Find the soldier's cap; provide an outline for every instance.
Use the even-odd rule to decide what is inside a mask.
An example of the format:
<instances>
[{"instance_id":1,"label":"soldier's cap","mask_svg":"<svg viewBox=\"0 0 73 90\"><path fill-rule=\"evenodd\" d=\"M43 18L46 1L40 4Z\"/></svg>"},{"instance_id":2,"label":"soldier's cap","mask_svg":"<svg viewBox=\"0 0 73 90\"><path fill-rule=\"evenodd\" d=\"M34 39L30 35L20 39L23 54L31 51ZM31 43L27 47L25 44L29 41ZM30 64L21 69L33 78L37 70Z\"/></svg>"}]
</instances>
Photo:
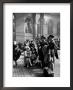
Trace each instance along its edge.
<instances>
[{"instance_id":1,"label":"soldier's cap","mask_svg":"<svg viewBox=\"0 0 73 90\"><path fill-rule=\"evenodd\" d=\"M47 39L51 38L55 38L54 37L53 35L49 35L47 38Z\"/></svg>"}]
</instances>

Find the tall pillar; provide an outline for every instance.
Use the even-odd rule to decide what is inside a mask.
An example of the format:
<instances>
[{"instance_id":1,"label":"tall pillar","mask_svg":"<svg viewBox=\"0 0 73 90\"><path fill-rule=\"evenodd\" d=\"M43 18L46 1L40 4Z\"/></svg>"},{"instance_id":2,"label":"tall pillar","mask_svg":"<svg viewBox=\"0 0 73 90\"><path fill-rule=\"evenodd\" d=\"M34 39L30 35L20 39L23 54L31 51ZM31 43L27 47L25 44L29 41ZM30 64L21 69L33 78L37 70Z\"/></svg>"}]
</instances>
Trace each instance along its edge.
<instances>
[{"instance_id":1,"label":"tall pillar","mask_svg":"<svg viewBox=\"0 0 73 90\"><path fill-rule=\"evenodd\" d=\"M40 14L36 14L36 25L35 32L36 30L36 35L37 37L40 33L40 26L39 28L40 24Z\"/></svg>"},{"instance_id":2,"label":"tall pillar","mask_svg":"<svg viewBox=\"0 0 73 90\"><path fill-rule=\"evenodd\" d=\"M57 20L54 20L53 29L53 33L56 38L57 36Z\"/></svg>"},{"instance_id":3,"label":"tall pillar","mask_svg":"<svg viewBox=\"0 0 73 90\"><path fill-rule=\"evenodd\" d=\"M57 36L60 37L60 22L58 22L57 25Z\"/></svg>"},{"instance_id":4,"label":"tall pillar","mask_svg":"<svg viewBox=\"0 0 73 90\"><path fill-rule=\"evenodd\" d=\"M33 22L33 39L35 39L35 33L36 35L35 30L36 18L36 13L34 13L32 14Z\"/></svg>"},{"instance_id":5,"label":"tall pillar","mask_svg":"<svg viewBox=\"0 0 73 90\"><path fill-rule=\"evenodd\" d=\"M48 34L50 34L48 35L53 34L53 20L51 18L48 23Z\"/></svg>"},{"instance_id":6,"label":"tall pillar","mask_svg":"<svg viewBox=\"0 0 73 90\"><path fill-rule=\"evenodd\" d=\"M16 18L14 13L13 16L13 41L16 41Z\"/></svg>"},{"instance_id":7,"label":"tall pillar","mask_svg":"<svg viewBox=\"0 0 73 90\"><path fill-rule=\"evenodd\" d=\"M37 36L39 36L41 32L40 31L40 14L38 14L40 13L36 14L36 26Z\"/></svg>"},{"instance_id":8,"label":"tall pillar","mask_svg":"<svg viewBox=\"0 0 73 90\"><path fill-rule=\"evenodd\" d=\"M43 34L43 25L44 17L44 13L41 13L40 16L40 30L42 36Z\"/></svg>"},{"instance_id":9,"label":"tall pillar","mask_svg":"<svg viewBox=\"0 0 73 90\"><path fill-rule=\"evenodd\" d=\"M36 13L35 24L35 34L37 38L37 15Z\"/></svg>"}]
</instances>

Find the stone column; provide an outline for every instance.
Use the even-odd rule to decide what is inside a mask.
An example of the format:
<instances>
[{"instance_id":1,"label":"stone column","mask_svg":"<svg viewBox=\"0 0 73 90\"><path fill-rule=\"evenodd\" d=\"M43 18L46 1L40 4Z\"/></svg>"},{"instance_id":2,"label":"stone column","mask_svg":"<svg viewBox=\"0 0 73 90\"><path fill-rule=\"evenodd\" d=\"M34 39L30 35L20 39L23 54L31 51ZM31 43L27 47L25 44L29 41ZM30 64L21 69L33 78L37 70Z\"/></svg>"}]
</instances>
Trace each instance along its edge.
<instances>
[{"instance_id":1,"label":"stone column","mask_svg":"<svg viewBox=\"0 0 73 90\"><path fill-rule=\"evenodd\" d=\"M57 20L54 20L53 28L53 32L54 36L58 37L57 36Z\"/></svg>"},{"instance_id":2,"label":"stone column","mask_svg":"<svg viewBox=\"0 0 73 90\"><path fill-rule=\"evenodd\" d=\"M51 18L48 23L48 34L53 34L53 20Z\"/></svg>"},{"instance_id":3,"label":"stone column","mask_svg":"<svg viewBox=\"0 0 73 90\"><path fill-rule=\"evenodd\" d=\"M16 41L16 21L15 14L13 14L13 41Z\"/></svg>"},{"instance_id":4,"label":"stone column","mask_svg":"<svg viewBox=\"0 0 73 90\"><path fill-rule=\"evenodd\" d=\"M35 39L35 33L36 35L35 30L36 18L36 13L34 13L32 14L33 22L33 39Z\"/></svg>"},{"instance_id":5,"label":"stone column","mask_svg":"<svg viewBox=\"0 0 73 90\"><path fill-rule=\"evenodd\" d=\"M43 34L43 27L44 15L42 12L40 15L40 32L42 36Z\"/></svg>"},{"instance_id":6,"label":"stone column","mask_svg":"<svg viewBox=\"0 0 73 90\"><path fill-rule=\"evenodd\" d=\"M57 25L57 36L60 37L60 22L58 22Z\"/></svg>"},{"instance_id":7,"label":"stone column","mask_svg":"<svg viewBox=\"0 0 73 90\"><path fill-rule=\"evenodd\" d=\"M35 30L36 32L36 36L37 36L41 33L40 30L40 14L36 14L36 26Z\"/></svg>"}]
</instances>

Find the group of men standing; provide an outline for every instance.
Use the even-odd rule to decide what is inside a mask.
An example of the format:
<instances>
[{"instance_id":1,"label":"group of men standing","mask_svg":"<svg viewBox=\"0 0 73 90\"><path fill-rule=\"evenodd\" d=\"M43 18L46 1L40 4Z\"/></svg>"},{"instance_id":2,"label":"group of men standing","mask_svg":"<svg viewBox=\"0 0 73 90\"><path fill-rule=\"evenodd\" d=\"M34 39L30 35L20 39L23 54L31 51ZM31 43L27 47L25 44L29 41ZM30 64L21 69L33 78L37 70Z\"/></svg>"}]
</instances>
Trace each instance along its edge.
<instances>
[{"instance_id":1,"label":"group of men standing","mask_svg":"<svg viewBox=\"0 0 73 90\"><path fill-rule=\"evenodd\" d=\"M38 41L37 40L35 45L34 41L29 41L29 40L25 43L24 44L24 49L23 50L16 49L17 50L18 50L18 53L16 56L15 52L15 47L14 49L15 45L12 47L14 48L13 52L14 54L13 53L14 57L13 55L14 58L12 59L15 59L15 63L20 56L23 51L24 53L24 66L27 67L33 66L40 65L40 66L43 70L44 75L47 76L48 76L49 73L53 72L54 66L54 64L55 56L58 60L58 56L57 47L54 40L54 36L53 35L49 35L47 38L47 39L43 36L41 36L41 37ZM15 56L17 57L18 55L18 58L15 58ZM17 63L16 64L17 66Z\"/></svg>"}]
</instances>

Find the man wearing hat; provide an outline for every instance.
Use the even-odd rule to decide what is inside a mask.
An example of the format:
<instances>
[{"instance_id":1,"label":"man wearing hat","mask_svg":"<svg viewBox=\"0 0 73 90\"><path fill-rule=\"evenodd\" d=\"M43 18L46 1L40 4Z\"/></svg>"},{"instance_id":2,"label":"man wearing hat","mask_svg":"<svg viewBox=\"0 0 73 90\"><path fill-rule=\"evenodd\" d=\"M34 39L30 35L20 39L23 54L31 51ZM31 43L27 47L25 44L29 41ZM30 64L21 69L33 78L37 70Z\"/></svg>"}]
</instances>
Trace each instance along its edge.
<instances>
[{"instance_id":1,"label":"man wearing hat","mask_svg":"<svg viewBox=\"0 0 73 90\"><path fill-rule=\"evenodd\" d=\"M48 45L44 47L44 51L43 49L44 55L44 70L43 68L44 75L49 74L51 74L51 72L54 76L53 72L54 66L54 61L55 51L57 51L55 43L53 38L55 37L53 35L49 35L47 38ZM46 69L47 68L49 69Z\"/></svg>"}]
</instances>

